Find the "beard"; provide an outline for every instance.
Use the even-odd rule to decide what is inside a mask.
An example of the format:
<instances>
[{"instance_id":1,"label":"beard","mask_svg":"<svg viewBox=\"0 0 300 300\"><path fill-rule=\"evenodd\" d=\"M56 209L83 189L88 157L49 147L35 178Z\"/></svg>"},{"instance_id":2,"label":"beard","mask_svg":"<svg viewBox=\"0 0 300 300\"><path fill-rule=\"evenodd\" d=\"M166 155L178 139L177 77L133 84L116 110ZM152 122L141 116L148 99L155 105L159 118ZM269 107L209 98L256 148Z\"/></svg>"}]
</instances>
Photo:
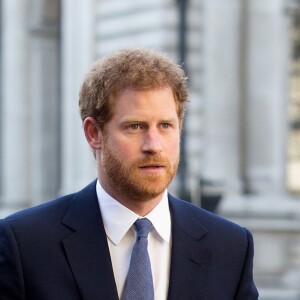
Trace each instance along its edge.
<instances>
[{"instance_id":1,"label":"beard","mask_svg":"<svg viewBox=\"0 0 300 300\"><path fill-rule=\"evenodd\" d=\"M145 158L128 161L121 160L108 148L106 143L102 149L102 161L103 173L106 177L111 188L118 193L120 193L133 201L146 201L156 197L164 192L164 191L170 183L175 175L179 164L179 153L175 162L172 164L169 159L158 154L149 154ZM144 173L141 170L141 166L146 166L148 165L155 165L164 166L163 172L157 173L156 174Z\"/></svg>"}]
</instances>

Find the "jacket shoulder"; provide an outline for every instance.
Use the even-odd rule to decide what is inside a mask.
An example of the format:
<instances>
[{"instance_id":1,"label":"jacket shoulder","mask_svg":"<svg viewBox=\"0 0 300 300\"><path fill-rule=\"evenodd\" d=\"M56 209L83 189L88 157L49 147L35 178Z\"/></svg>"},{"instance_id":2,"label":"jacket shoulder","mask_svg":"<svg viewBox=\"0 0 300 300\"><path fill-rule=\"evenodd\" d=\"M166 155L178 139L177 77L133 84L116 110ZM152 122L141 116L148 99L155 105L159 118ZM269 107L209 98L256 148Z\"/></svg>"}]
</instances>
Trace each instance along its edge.
<instances>
[{"instance_id":1,"label":"jacket shoulder","mask_svg":"<svg viewBox=\"0 0 300 300\"><path fill-rule=\"evenodd\" d=\"M235 236L237 239L248 240L248 235L252 235L248 230L240 225L233 222L221 216L214 213L208 211L196 205L169 195L169 202L171 211L175 214L175 216L181 220L180 223L184 224L189 223L191 227L197 228L198 227L203 227L214 236L220 238L220 240L225 239L233 239Z\"/></svg>"},{"instance_id":2,"label":"jacket shoulder","mask_svg":"<svg viewBox=\"0 0 300 300\"><path fill-rule=\"evenodd\" d=\"M95 194L95 182L93 182L78 192L62 196L44 203L28 208L19 211L6 217L4 220L10 223L17 224L17 223L30 224L28 223L42 224L46 221L49 222L49 220L61 219L64 215L70 204L78 199L83 203L82 199L86 198L90 198L90 194L94 192Z\"/></svg>"},{"instance_id":3,"label":"jacket shoulder","mask_svg":"<svg viewBox=\"0 0 300 300\"><path fill-rule=\"evenodd\" d=\"M70 201L74 197L74 193L69 195L63 196L38 205L33 207L28 208L21 210L6 217L4 220L5 221L12 224L21 224L25 225L31 223L41 222L46 219L58 217L58 218L62 216L66 210Z\"/></svg>"}]
</instances>

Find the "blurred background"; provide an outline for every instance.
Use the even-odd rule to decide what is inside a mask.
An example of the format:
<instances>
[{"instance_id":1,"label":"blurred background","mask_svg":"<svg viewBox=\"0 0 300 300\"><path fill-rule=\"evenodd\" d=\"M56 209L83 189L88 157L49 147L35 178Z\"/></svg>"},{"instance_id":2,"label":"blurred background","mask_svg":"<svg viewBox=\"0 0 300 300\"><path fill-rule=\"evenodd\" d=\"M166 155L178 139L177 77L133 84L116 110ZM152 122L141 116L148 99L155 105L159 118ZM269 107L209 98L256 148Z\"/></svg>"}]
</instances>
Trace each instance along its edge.
<instances>
[{"instance_id":1,"label":"blurred background","mask_svg":"<svg viewBox=\"0 0 300 300\"><path fill-rule=\"evenodd\" d=\"M300 1L296 0L65 0L0 0L0 93L0 218L20 209L42 203L62 194L76 191L96 177L96 169L92 153L85 142L78 110L78 94L84 75L94 60L120 48L129 47L148 47L163 51L183 66L189 78L190 102L182 139L182 162L176 178L170 188L172 193L249 228L253 232L255 243L255 280L263 300L300 300Z\"/></svg>"}]
</instances>

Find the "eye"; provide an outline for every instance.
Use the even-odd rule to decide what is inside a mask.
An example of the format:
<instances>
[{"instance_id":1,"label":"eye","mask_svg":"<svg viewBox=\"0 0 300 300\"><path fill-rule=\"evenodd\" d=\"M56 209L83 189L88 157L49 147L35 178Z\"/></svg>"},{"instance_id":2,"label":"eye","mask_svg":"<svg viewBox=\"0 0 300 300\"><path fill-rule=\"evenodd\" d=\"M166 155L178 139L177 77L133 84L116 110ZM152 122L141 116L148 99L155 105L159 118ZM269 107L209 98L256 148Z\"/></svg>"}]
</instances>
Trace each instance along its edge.
<instances>
[{"instance_id":1,"label":"eye","mask_svg":"<svg viewBox=\"0 0 300 300\"><path fill-rule=\"evenodd\" d=\"M129 128L130 126L130 129L136 130L140 128L141 127L140 124L130 124Z\"/></svg>"},{"instance_id":2,"label":"eye","mask_svg":"<svg viewBox=\"0 0 300 300\"><path fill-rule=\"evenodd\" d=\"M162 128L166 129L170 127L170 124L166 123L163 123L161 124Z\"/></svg>"}]
</instances>

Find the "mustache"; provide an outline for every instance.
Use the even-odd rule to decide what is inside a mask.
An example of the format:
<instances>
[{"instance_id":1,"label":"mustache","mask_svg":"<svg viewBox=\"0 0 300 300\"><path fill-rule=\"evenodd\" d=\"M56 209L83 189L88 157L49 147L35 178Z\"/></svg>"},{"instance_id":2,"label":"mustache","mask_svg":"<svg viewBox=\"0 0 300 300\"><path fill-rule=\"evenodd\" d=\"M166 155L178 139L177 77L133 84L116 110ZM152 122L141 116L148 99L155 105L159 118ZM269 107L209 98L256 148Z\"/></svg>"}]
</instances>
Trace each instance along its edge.
<instances>
[{"instance_id":1,"label":"mustache","mask_svg":"<svg viewBox=\"0 0 300 300\"><path fill-rule=\"evenodd\" d=\"M164 157L160 155L158 156L151 156L141 159L136 160L134 163L135 166L139 166L139 167L143 166L152 165L165 166L169 165L169 161L168 158Z\"/></svg>"}]
</instances>

